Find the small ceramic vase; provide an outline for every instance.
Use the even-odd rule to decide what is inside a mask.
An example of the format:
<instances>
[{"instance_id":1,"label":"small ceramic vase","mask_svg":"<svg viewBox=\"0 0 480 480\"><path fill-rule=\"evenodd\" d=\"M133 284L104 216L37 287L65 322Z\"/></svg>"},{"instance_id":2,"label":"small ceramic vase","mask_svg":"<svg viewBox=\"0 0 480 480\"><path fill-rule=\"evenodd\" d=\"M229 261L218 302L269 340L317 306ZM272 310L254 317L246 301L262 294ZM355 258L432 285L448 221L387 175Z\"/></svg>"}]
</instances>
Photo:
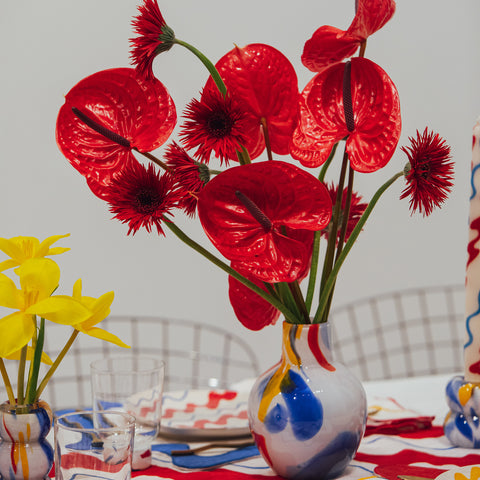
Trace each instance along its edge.
<instances>
[{"instance_id":1,"label":"small ceramic vase","mask_svg":"<svg viewBox=\"0 0 480 480\"><path fill-rule=\"evenodd\" d=\"M283 344L281 360L257 379L250 393L248 409L250 427L258 448L265 460L278 475L288 479L305 480L310 479L320 480L339 476L348 465L354 456L364 433L367 415L367 405L365 392L359 380L345 366L333 362L330 345L330 328L328 323L297 325L283 322Z\"/></svg>"},{"instance_id":2,"label":"small ceramic vase","mask_svg":"<svg viewBox=\"0 0 480 480\"><path fill-rule=\"evenodd\" d=\"M23 406L12 406L8 403L0 404L0 479L5 480L42 480L47 478L53 464L53 448L46 439L52 425L52 411L46 402L40 401L34 404Z\"/></svg>"}]
</instances>

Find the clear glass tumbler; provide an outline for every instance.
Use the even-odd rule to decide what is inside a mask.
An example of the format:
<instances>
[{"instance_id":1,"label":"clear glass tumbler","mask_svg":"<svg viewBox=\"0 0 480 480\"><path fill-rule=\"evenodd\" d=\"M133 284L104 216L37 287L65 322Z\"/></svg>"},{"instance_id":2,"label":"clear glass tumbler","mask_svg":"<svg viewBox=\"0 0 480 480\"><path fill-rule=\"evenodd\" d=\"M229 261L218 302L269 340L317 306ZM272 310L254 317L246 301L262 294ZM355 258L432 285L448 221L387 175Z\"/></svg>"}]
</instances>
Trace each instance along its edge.
<instances>
[{"instance_id":1,"label":"clear glass tumbler","mask_svg":"<svg viewBox=\"0 0 480 480\"><path fill-rule=\"evenodd\" d=\"M55 465L55 480L94 479L131 480L134 435L135 431L135 417L124 412L114 411L101 412L83 411L77 411L54 417Z\"/></svg>"},{"instance_id":2,"label":"clear glass tumbler","mask_svg":"<svg viewBox=\"0 0 480 480\"><path fill-rule=\"evenodd\" d=\"M111 357L91 362L91 372L93 403L93 410L97 412L113 409L124 411L134 416L136 421L134 451L132 466L133 470L141 470L147 468L151 465L151 446L160 428L165 365L163 361L158 359L139 355Z\"/></svg>"}]
</instances>

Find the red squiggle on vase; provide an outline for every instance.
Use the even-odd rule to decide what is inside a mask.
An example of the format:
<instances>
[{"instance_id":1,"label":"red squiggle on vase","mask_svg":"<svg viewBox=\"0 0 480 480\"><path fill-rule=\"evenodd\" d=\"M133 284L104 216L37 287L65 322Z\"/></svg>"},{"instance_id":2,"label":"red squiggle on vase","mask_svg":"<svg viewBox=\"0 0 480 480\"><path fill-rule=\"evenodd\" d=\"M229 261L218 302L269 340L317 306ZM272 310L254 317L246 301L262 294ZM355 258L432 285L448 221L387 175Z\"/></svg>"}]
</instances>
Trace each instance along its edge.
<instances>
[{"instance_id":1,"label":"red squiggle on vase","mask_svg":"<svg viewBox=\"0 0 480 480\"><path fill-rule=\"evenodd\" d=\"M323 354L318 344L318 333L320 324L316 324L310 325L308 332L308 344L319 365L329 371L336 371L335 367L329 363Z\"/></svg>"},{"instance_id":2,"label":"red squiggle on vase","mask_svg":"<svg viewBox=\"0 0 480 480\"><path fill-rule=\"evenodd\" d=\"M480 249L474 245L479 240L480 236L480 216L470 223L470 229L476 231L475 237L469 242L467 247L468 255L467 268L471 262L476 259L480 251Z\"/></svg>"}]
</instances>

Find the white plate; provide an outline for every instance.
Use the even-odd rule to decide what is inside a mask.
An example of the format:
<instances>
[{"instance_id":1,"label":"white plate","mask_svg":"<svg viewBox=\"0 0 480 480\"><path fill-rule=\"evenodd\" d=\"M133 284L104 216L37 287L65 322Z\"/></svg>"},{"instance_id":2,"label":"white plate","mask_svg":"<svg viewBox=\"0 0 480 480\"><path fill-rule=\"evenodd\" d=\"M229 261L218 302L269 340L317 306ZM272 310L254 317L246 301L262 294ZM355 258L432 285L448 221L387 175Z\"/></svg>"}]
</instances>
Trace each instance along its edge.
<instances>
[{"instance_id":1,"label":"white plate","mask_svg":"<svg viewBox=\"0 0 480 480\"><path fill-rule=\"evenodd\" d=\"M160 432L160 436L188 439L236 438L251 435L248 425L247 410L248 392L241 392L230 390L206 390L187 390L172 392L164 392L163 399L162 418Z\"/></svg>"}]
</instances>

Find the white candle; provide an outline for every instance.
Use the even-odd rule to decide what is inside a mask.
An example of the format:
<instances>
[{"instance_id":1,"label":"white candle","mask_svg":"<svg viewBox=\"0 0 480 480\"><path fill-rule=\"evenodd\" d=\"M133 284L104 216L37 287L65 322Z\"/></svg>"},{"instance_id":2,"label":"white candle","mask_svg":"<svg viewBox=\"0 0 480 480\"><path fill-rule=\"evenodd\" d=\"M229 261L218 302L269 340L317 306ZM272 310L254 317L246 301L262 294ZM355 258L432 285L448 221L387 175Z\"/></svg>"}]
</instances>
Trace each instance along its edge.
<instances>
[{"instance_id":1,"label":"white candle","mask_svg":"<svg viewBox=\"0 0 480 480\"><path fill-rule=\"evenodd\" d=\"M464 350L465 368L465 381L473 383L480 383L480 117L473 129L471 175L471 192L469 214L469 226L468 255L466 272L465 297L466 308L465 312L466 330L466 338Z\"/></svg>"}]
</instances>

